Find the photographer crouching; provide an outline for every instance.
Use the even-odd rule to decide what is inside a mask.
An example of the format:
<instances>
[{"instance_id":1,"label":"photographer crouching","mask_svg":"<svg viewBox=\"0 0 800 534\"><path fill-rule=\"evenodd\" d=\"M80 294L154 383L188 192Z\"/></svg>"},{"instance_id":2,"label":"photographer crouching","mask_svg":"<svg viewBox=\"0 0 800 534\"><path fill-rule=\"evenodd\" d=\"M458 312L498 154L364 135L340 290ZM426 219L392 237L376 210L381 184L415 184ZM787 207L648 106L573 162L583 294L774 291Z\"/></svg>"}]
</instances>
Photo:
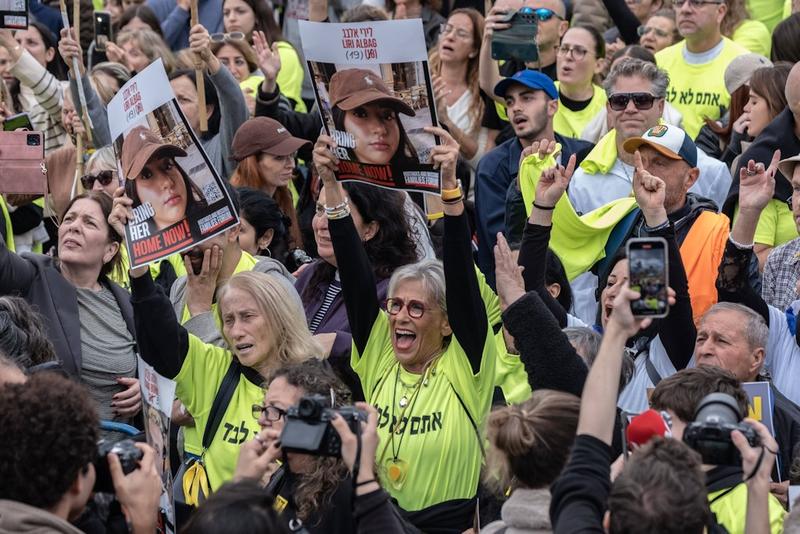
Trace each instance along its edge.
<instances>
[{"instance_id":1,"label":"photographer crouching","mask_svg":"<svg viewBox=\"0 0 800 534\"><path fill-rule=\"evenodd\" d=\"M378 484L374 467L377 442L377 412L362 402L356 407L350 406L350 393L341 381L322 363L315 359L284 367L275 372L269 383L263 406L255 405L253 411L262 429L255 439L242 444L234 479L238 481L257 480L264 484L266 493L274 499L274 508L279 512L280 522L293 532L306 533L366 533L380 527L382 534L417 531L405 523ZM204 513L201 506L197 515Z\"/></svg>"},{"instance_id":2,"label":"photographer crouching","mask_svg":"<svg viewBox=\"0 0 800 534\"><path fill-rule=\"evenodd\" d=\"M79 533L83 531L71 524L79 521L94 490L99 462L107 462L114 491L124 513L130 532L152 534L156 528L161 482L155 466L155 453L148 445L135 444L142 456L136 467L129 465L124 468L118 456L112 452L105 459L98 456L98 415L86 389L79 384L53 373L34 374L27 382L4 385L0 390L0 509L0 533L36 532L41 533Z\"/></svg>"}]
</instances>

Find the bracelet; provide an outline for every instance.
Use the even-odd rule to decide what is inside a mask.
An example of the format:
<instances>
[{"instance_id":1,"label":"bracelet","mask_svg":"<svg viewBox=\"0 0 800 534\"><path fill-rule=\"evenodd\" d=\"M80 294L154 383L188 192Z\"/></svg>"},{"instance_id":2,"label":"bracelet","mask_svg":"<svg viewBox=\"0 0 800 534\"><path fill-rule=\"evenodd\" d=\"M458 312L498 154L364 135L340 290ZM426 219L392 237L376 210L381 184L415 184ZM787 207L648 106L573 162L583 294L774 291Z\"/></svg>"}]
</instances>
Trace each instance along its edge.
<instances>
[{"instance_id":1,"label":"bracelet","mask_svg":"<svg viewBox=\"0 0 800 534\"><path fill-rule=\"evenodd\" d=\"M342 203L332 207L324 206L324 210L326 215L328 219L333 220L341 219L350 215L350 211L349 202L348 198L345 198Z\"/></svg>"},{"instance_id":2,"label":"bracelet","mask_svg":"<svg viewBox=\"0 0 800 534\"><path fill-rule=\"evenodd\" d=\"M737 249L742 250L748 251L749 250L753 250L754 246L754 242L748 245L739 243L733 239L732 235L729 235L729 239L730 243L734 245Z\"/></svg>"},{"instance_id":3,"label":"bracelet","mask_svg":"<svg viewBox=\"0 0 800 534\"><path fill-rule=\"evenodd\" d=\"M533 208L534 207L541 210L548 211L552 211L555 209L555 205L547 207L548 206L544 206L537 204L534 200L533 204Z\"/></svg>"},{"instance_id":4,"label":"bracelet","mask_svg":"<svg viewBox=\"0 0 800 534\"><path fill-rule=\"evenodd\" d=\"M458 197L462 197L461 181L457 179L457 187L453 189L441 189L441 196L442 200L451 200Z\"/></svg>"},{"instance_id":5,"label":"bracelet","mask_svg":"<svg viewBox=\"0 0 800 534\"><path fill-rule=\"evenodd\" d=\"M359 487L375 482L375 483L379 482L374 478L372 479L367 480L357 483L354 484L354 487Z\"/></svg>"},{"instance_id":6,"label":"bracelet","mask_svg":"<svg viewBox=\"0 0 800 534\"><path fill-rule=\"evenodd\" d=\"M451 199L447 199L447 200L443 199L441 200L442 204L448 205L452 205L460 203L463 201L463 195L458 195L460 196Z\"/></svg>"},{"instance_id":7,"label":"bracelet","mask_svg":"<svg viewBox=\"0 0 800 534\"><path fill-rule=\"evenodd\" d=\"M643 227L644 231L648 233L658 232L667 228L670 226L670 221L667 219L666 221L654 227L651 227L646 224Z\"/></svg>"}]
</instances>

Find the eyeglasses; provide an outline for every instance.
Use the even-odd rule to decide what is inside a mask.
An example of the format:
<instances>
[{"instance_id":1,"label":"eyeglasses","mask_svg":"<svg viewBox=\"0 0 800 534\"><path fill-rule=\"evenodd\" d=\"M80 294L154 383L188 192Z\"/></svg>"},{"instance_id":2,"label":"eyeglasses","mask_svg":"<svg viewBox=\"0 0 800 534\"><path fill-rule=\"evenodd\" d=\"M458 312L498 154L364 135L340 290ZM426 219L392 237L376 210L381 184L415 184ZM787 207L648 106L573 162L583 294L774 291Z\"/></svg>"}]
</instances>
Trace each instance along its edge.
<instances>
[{"instance_id":1,"label":"eyeglasses","mask_svg":"<svg viewBox=\"0 0 800 534\"><path fill-rule=\"evenodd\" d=\"M555 17L560 20L564 20L564 17L553 11L549 9L545 8L539 8L535 9L530 7L523 7L517 12L524 14L535 14L537 18L540 22L546 22Z\"/></svg>"},{"instance_id":2,"label":"eyeglasses","mask_svg":"<svg viewBox=\"0 0 800 534\"><path fill-rule=\"evenodd\" d=\"M649 93L641 92L637 92L635 93L616 93L609 96L607 100L611 108L616 111L621 111L626 109L631 99L638 110L647 110L652 108L657 97Z\"/></svg>"},{"instance_id":3,"label":"eyeglasses","mask_svg":"<svg viewBox=\"0 0 800 534\"><path fill-rule=\"evenodd\" d=\"M683 8L684 4L688 2L690 7L697 9L706 5L716 5L723 4L725 1L709 0L674 0L672 5L674 9L678 9Z\"/></svg>"},{"instance_id":4,"label":"eyeglasses","mask_svg":"<svg viewBox=\"0 0 800 534\"><path fill-rule=\"evenodd\" d=\"M387 312L391 315L398 315L405 306L408 314L411 318L418 319L424 315L425 311L430 309L423 302L416 300L410 300L407 302L400 298L388 298L385 302Z\"/></svg>"},{"instance_id":5,"label":"eyeglasses","mask_svg":"<svg viewBox=\"0 0 800 534\"><path fill-rule=\"evenodd\" d=\"M216 43L220 43L230 41L241 41L245 39L245 34L242 32L231 32L229 33L214 33L210 35L210 41Z\"/></svg>"},{"instance_id":6,"label":"eyeglasses","mask_svg":"<svg viewBox=\"0 0 800 534\"><path fill-rule=\"evenodd\" d=\"M457 28L447 23L440 24L440 35L447 35L453 32L458 39L466 40L471 39L472 35L470 32L462 28Z\"/></svg>"},{"instance_id":7,"label":"eyeglasses","mask_svg":"<svg viewBox=\"0 0 800 534\"><path fill-rule=\"evenodd\" d=\"M571 55L575 60L579 61L585 58L588 52L588 50L582 47L578 46L561 45L557 50L557 54L563 57Z\"/></svg>"},{"instance_id":8,"label":"eyeglasses","mask_svg":"<svg viewBox=\"0 0 800 534\"><path fill-rule=\"evenodd\" d=\"M262 413L265 414L265 420L272 422L276 422L285 416L287 412L282 409L272 405L264 406L257 404L253 404L251 408L253 419L260 419Z\"/></svg>"},{"instance_id":9,"label":"eyeglasses","mask_svg":"<svg viewBox=\"0 0 800 534\"><path fill-rule=\"evenodd\" d=\"M114 179L116 174L115 171L109 170L105 170L95 174L89 174L82 176L80 180L83 187L87 191L92 189L95 181L99 181L101 185L105 187L111 183L112 179Z\"/></svg>"},{"instance_id":10,"label":"eyeglasses","mask_svg":"<svg viewBox=\"0 0 800 534\"><path fill-rule=\"evenodd\" d=\"M665 31L661 29L653 27L639 26L637 30L638 36L642 37L649 34L649 33L654 32L656 36L661 38L665 38L670 36L670 32Z\"/></svg>"}]
</instances>

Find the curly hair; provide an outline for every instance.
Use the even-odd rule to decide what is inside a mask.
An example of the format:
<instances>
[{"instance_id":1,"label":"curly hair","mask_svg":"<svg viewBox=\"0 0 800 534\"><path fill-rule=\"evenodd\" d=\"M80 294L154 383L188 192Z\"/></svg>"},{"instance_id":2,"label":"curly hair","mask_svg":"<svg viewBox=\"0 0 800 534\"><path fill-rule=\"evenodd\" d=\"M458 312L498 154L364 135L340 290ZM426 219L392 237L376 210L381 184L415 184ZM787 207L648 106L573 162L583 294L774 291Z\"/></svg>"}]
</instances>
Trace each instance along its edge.
<instances>
[{"instance_id":1,"label":"curly hair","mask_svg":"<svg viewBox=\"0 0 800 534\"><path fill-rule=\"evenodd\" d=\"M85 387L75 382L52 373L42 373L32 376L25 384L9 384L0 388L0 451L0 499L9 499L47 510L59 502L78 476L95 457L99 420L93 404Z\"/></svg>"},{"instance_id":2,"label":"curly hair","mask_svg":"<svg viewBox=\"0 0 800 534\"><path fill-rule=\"evenodd\" d=\"M298 481L293 497L298 517L311 524L317 516L321 519L323 509L331 504L333 496L341 483L347 477L348 469L340 458L322 457L312 457L314 467L305 473L298 475ZM333 407L336 408L350 404L352 397L351 393L324 361L313 359L298 364L285 366L275 371L270 378L270 383L277 378L283 378L291 385L303 391L304 395L318 394L328 398L333 394Z\"/></svg>"},{"instance_id":3,"label":"curly hair","mask_svg":"<svg viewBox=\"0 0 800 534\"><path fill-rule=\"evenodd\" d=\"M0 351L17 365L25 369L46 362L56 360L55 350L44 329L44 319L22 298L11 296L2 296L0 300Z\"/></svg>"},{"instance_id":4,"label":"curly hair","mask_svg":"<svg viewBox=\"0 0 800 534\"><path fill-rule=\"evenodd\" d=\"M347 182L342 184L351 206L355 208L366 226L374 221L378 223L378 230L372 238L364 242L364 247L376 278L381 279L389 278L397 268L417 261L417 252L414 233L404 215L405 193L390 191L361 183ZM308 302L319 284L328 283L333 280L336 270L334 266L323 260L314 265L315 270L301 296L304 302Z\"/></svg>"}]
</instances>

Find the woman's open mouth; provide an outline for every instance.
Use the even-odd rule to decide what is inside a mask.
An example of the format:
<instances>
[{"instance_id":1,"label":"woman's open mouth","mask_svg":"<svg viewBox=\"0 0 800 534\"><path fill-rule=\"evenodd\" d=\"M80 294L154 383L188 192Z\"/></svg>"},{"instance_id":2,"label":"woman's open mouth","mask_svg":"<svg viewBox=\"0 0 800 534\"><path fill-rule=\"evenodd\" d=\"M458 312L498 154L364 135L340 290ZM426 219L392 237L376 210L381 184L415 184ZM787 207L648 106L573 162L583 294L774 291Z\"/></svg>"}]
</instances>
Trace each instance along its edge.
<instances>
[{"instance_id":1,"label":"woman's open mouth","mask_svg":"<svg viewBox=\"0 0 800 534\"><path fill-rule=\"evenodd\" d=\"M404 329L395 329L394 333L395 341L395 347L398 349L403 351L408 350L412 347L416 339L416 334L412 331Z\"/></svg>"}]
</instances>

